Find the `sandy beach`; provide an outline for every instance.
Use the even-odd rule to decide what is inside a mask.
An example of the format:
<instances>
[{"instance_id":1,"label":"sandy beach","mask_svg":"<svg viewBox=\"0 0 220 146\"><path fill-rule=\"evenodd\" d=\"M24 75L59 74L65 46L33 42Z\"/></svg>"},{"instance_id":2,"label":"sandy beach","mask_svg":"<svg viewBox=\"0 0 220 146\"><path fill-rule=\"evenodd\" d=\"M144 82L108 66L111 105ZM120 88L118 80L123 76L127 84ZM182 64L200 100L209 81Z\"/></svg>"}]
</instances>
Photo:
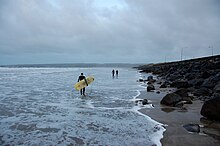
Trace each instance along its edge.
<instances>
[{"instance_id":1,"label":"sandy beach","mask_svg":"<svg viewBox=\"0 0 220 146\"><path fill-rule=\"evenodd\" d=\"M203 103L202 101L198 100L193 101L193 104L186 104L184 105L184 109L180 109L171 107L167 107L162 105L160 105L160 100L168 93L176 89L165 89L161 90L157 89L155 90L160 91L160 93L152 92L142 91L139 97L138 98L144 99L148 99L154 106L154 108L150 109L142 109L141 112L149 116L153 119L165 125L166 131L164 132L164 136L161 140L162 145L165 146L184 146L188 145L201 146L218 146L220 145L220 141L218 136L214 136L215 138L204 133L208 133L207 130L210 131L210 130L215 132L213 133L217 133L220 132L216 130L216 125L214 129L204 127L205 125L199 119L203 117L200 114L200 110ZM191 133L184 129L183 126L185 124L191 124L191 123L195 124L199 124L201 128L200 129L200 133Z\"/></svg>"}]
</instances>

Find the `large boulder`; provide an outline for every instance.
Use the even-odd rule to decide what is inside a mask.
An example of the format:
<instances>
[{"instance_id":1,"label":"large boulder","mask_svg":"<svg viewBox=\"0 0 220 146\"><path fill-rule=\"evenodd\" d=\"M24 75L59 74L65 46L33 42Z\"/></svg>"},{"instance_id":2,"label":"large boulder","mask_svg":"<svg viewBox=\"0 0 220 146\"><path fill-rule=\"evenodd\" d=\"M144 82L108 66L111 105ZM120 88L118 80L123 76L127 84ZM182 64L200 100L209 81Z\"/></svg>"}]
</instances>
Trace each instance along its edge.
<instances>
[{"instance_id":1,"label":"large boulder","mask_svg":"<svg viewBox=\"0 0 220 146\"><path fill-rule=\"evenodd\" d=\"M188 104L192 104L192 99L189 97L187 89L181 88L182 89L178 89L178 90L173 93L175 93L182 97L182 101L186 101L183 103Z\"/></svg>"},{"instance_id":2,"label":"large boulder","mask_svg":"<svg viewBox=\"0 0 220 146\"><path fill-rule=\"evenodd\" d=\"M188 88L189 86L189 85L188 81L184 80L177 80L173 82L170 84L170 87L175 87L179 89L180 88Z\"/></svg>"},{"instance_id":3,"label":"large boulder","mask_svg":"<svg viewBox=\"0 0 220 146\"><path fill-rule=\"evenodd\" d=\"M177 94L173 93L170 93L165 96L163 98L160 103L166 105L171 106L175 106L175 104L182 100L182 97Z\"/></svg>"},{"instance_id":4,"label":"large boulder","mask_svg":"<svg viewBox=\"0 0 220 146\"><path fill-rule=\"evenodd\" d=\"M205 117L209 118L208 119L220 121L220 97L216 97L216 98L211 99L205 102L203 105L200 113Z\"/></svg>"}]
</instances>

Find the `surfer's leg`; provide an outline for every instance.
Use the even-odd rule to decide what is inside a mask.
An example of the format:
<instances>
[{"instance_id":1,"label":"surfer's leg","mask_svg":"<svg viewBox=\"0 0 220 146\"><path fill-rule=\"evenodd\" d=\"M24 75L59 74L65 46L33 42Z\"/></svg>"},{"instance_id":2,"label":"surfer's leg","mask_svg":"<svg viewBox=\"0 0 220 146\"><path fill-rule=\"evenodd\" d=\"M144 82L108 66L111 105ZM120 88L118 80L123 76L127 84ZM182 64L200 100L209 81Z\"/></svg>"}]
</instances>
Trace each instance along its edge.
<instances>
[{"instance_id":1,"label":"surfer's leg","mask_svg":"<svg viewBox=\"0 0 220 146\"><path fill-rule=\"evenodd\" d=\"M83 92L81 88L80 92L81 96L83 93L81 92Z\"/></svg>"},{"instance_id":2,"label":"surfer's leg","mask_svg":"<svg viewBox=\"0 0 220 146\"><path fill-rule=\"evenodd\" d=\"M83 95L85 95L85 88L81 89L83 90Z\"/></svg>"}]
</instances>

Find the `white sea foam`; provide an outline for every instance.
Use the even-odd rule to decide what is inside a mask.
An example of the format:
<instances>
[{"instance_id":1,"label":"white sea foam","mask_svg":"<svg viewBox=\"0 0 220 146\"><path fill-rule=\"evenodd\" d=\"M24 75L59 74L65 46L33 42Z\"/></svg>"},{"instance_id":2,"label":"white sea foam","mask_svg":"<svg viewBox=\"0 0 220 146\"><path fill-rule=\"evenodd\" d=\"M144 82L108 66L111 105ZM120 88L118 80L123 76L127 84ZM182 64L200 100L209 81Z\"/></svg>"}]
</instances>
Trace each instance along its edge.
<instances>
[{"instance_id":1,"label":"white sea foam","mask_svg":"<svg viewBox=\"0 0 220 146\"><path fill-rule=\"evenodd\" d=\"M148 116L140 112L139 110L142 109L140 106L134 106L132 109L132 111L137 113L141 115L142 116L143 116L150 121L152 121L152 124L153 122L155 126L154 127L152 130L156 131L151 135L151 139L154 143L155 144L158 146L161 146L160 139L164 138L163 137L163 134L166 129L163 127L164 125L154 120ZM146 106L149 108L154 108L151 106Z\"/></svg>"},{"instance_id":2,"label":"white sea foam","mask_svg":"<svg viewBox=\"0 0 220 146\"><path fill-rule=\"evenodd\" d=\"M2 129L0 136L2 140L0 142L4 141L3 145L11 144L12 145L67 145L71 144L76 145L80 143L91 145L145 145L160 144L159 139L163 130L160 126L160 124L154 121L149 117L139 112L140 108L154 108L150 105L135 105L135 101L140 94L140 91L145 88L140 87L140 83L136 82L139 73L135 70L127 69L119 69L119 77L113 79L111 75L111 68L0 68L1 83L0 84L0 129ZM73 84L77 81L78 76L82 71L86 76L93 74L96 80L86 89L87 97L80 96L78 91L73 90ZM158 124L160 128L154 127Z\"/></svg>"}]
</instances>

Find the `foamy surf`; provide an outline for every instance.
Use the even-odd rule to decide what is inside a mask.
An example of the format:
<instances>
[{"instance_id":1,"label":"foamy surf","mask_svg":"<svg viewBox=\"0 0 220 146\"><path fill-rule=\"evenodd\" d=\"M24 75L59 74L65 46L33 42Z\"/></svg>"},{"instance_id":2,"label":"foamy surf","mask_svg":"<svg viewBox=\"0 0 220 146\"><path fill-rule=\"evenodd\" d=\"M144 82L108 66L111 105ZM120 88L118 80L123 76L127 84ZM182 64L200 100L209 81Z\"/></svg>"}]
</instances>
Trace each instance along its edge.
<instances>
[{"instance_id":1,"label":"foamy surf","mask_svg":"<svg viewBox=\"0 0 220 146\"><path fill-rule=\"evenodd\" d=\"M136 82L138 71L124 68L119 68L119 77L113 79L111 75L111 68L105 68L35 68L0 68L0 74L1 79L0 88L0 127L1 131L0 136L0 145L71 145L125 145L151 145L155 144L160 145L159 139L163 130L158 123L154 121L146 115L140 113L138 110L142 108L154 108L149 105L135 105L134 100L140 95L140 91L144 88L140 88L140 83ZM80 97L78 91L73 90L73 84L77 81L78 76L82 71L85 75L93 73L95 80L90 86L86 88L87 97Z\"/></svg>"}]
</instances>

